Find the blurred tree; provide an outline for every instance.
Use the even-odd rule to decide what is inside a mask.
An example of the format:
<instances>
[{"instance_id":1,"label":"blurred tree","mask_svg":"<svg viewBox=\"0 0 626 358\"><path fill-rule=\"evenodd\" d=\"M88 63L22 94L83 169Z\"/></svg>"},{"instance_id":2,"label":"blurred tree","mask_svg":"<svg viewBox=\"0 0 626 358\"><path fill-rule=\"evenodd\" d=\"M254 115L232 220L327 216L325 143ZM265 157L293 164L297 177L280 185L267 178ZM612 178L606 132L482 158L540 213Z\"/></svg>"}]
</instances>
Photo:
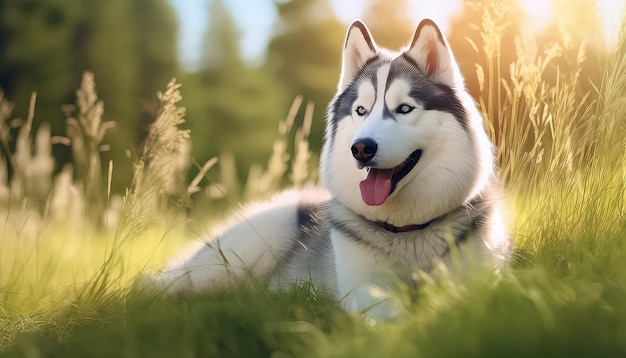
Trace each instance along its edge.
<instances>
[{"instance_id":1,"label":"blurred tree","mask_svg":"<svg viewBox=\"0 0 626 358\"><path fill-rule=\"evenodd\" d=\"M121 127L120 131L127 131L134 136L128 138L129 143L143 142L148 133L149 126L156 118L156 102L153 101L157 91L164 91L169 81L179 73L177 49L177 31L178 25L176 15L168 0L132 0L131 5L132 16L131 21L135 39L135 50L139 67L134 75L137 82L137 93L134 98L136 109L138 104L137 100L141 100L140 115L136 123L128 123L128 127ZM111 153L113 158L118 158L124 153ZM134 137L135 141L129 141Z\"/></svg>"},{"instance_id":2,"label":"blurred tree","mask_svg":"<svg viewBox=\"0 0 626 358\"><path fill-rule=\"evenodd\" d=\"M243 66L239 49L239 45L241 37L240 31L236 26L231 15L226 8L222 0L211 0L208 7L209 17L209 24L203 39L202 55L201 62L201 68L211 70L221 69L227 71L238 71Z\"/></svg>"},{"instance_id":3,"label":"blurred tree","mask_svg":"<svg viewBox=\"0 0 626 358\"><path fill-rule=\"evenodd\" d=\"M65 121L60 106L74 101L74 93L80 77L80 71L76 71L77 58L70 56L73 52L76 38L76 30L82 19L82 6L60 1L30 1L0 0L0 85L5 91L8 98L16 104L14 115L26 119L30 96L33 91L38 92L36 111L34 122L35 131L42 121L50 122L53 134L64 133ZM66 158L70 152L68 148L59 148Z\"/></svg>"},{"instance_id":4,"label":"blurred tree","mask_svg":"<svg viewBox=\"0 0 626 358\"><path fill-rule=\"evenodd\" d=\"M177 30L178 26L176 15L167 0L133 0L131 9L133 29L137 40L135 46L140 66L138 75L140 79L138 85L139 95L143 98L153 98L157 91L164 91L169 81L179 72L177 56Z\"/></svg>"},{"instance_id":5,"label":"blurred tree","mask_svg":"<svg viewBox=\"0 0 626 358\"><path fill-rule=\"evenodd\" d=\"M249 68L242 60L239 49L240 33L228 11L221 0L212 0L209 5L209 25L204 38L200 71L188 74L181 91L183 95L183 104L187 109L187 121L192 131L193 142L192 155L201 163L223 152L230 152L235 155L238 172L242 178L251 164L264 162L270 153L273 141L276 137L277 122L287 114L289 104L280 83L262 68Z\"/></svg>"},{"instance_id":6,"label":"blurred tree","mask_svg":"<svg viewBox=\"0 0 626 358\"><path fill-rule=\"evenodd\" d=\"M315 105L315 109L311 137L311 150L318 153L321 147L326 106L334 94L339 76L342 49L346 28L336 17L328 1L302 0L292 0L290 1L275 1L279 16L275 37L269 43L265 65L268 72L274 75L276 81L280 81L285 88L288 96L292 98L298 95L302 95L305 101L312 101Z\"/></svg>"},{"instance_id":7,"label":"blurred tree","mask_svg":"<svg viewBox=\"0 0 626 358\"><path fill-rule=\"evenodd\" d=\"M134 150L139 113L138 97L140 77L139 72L140 64L136 49L139 42L133 30L133 17L131 3L125 0L88 0L85 9L85 14L80 30L81 35L78 49L82 54L83 58L77 72L90 70L95 74L96 89L100 98L104 101L104 112L103 119L116 121L117 126L105 141L112 144L110 152L103 154L104 163L114 159L115 180L117 184L129 183L132 166L132 160L125 155L126 150Z\"/></svg>"},{"instance_id":8,"label":"blurred tree","mask_svg":"<svg viewBox=\"0 0 626 358\"><path fill-rule=\"evenodd\" d=\"M89 0L78 2L70 2L62 0L0 0L0 86L6 90L7 97L16 103L15 115L25 118L31 90L38 93L34 127L43 122L51 122L52 135L65 135L65 118L61 109L63 105L75 102L75 92L79 85L83 70L94 71L99 96L105 103L104 119L117 121L118 128L104 140L113 148L102 161L105 166L109 158L115 160L114 180L117 190L121 190L130 182L130 161L125 154L127 149L134 149L137 139L141 97L153 97L156 91L163 88L167 81L177 73L176 37L176 25L172 10L166 0ZM58 169L72 157L69 149L58 144L54 149Z\"/></svg>"},{"instance_id":9,"label":"blurred tree","mask_svg":"<svg viewBox=\"0 0 626 358\"><path fill-rule=\"evenodd\" d=\"M120 189L129 184L132 171L132 158L127 157L127 151L134 152L137 144L147 132L146 127L153 119L154 114L150 106L142 106L140 100L153 99L157 91L162 90L170 79L175 76L178 70L176 50L177 25L173 11L166 0L89 0L80 32L83 34L77 48L83 50L82 70L89 70L94 73L99 96L105 103L104 120L114 120L118 126L109 136L105 142L111 143L111 151L103 155L103 162L106 166L109 159L114 160L114 185Z\"/></svg>"}]
</instances>

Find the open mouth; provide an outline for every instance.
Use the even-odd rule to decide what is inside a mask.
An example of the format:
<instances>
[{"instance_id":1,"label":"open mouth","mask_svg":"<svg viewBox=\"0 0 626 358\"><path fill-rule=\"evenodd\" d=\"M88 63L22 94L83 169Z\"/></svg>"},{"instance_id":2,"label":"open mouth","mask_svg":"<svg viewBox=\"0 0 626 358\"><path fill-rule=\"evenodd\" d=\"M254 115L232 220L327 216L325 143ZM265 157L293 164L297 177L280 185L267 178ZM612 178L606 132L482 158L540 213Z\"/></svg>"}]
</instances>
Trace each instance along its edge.
<instances>
[{"instance_id":1,"label":"open mouth","mask_svg":"<svg viewBox=\"0 0 626 358\"><path fill-rule=\"evenodd\" d=\"M422 150L416 150L406 159L396 167L388 169L372 168L368 168L368 174L365 180L360 182L360 187L362 199L367 205L374 206L378 206L382 205L395 189L399 181L403 178L415 167L421 156Z\"/></svg>"}]
</instances>

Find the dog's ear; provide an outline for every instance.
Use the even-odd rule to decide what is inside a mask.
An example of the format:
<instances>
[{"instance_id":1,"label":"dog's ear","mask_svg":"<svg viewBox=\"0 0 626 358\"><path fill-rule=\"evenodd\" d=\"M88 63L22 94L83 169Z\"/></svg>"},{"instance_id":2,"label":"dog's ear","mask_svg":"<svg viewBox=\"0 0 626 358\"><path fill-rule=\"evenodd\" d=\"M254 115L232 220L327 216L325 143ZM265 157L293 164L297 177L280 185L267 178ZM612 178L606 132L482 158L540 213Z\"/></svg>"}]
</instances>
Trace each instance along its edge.
<instances>
[{"instance_id":1,"label":"dog's ear","mask_svg":"<svg viewBox=\"0 0 626 358\"><path fill-rule=\"evenodd\" d=\"M448 44L435 23L429 19L424 19L418 26L416 30L409 49L405 52L408 57L413 60L418 69L432 81L435 83L444 84L452 87L462 80L459 70Z\"/></svg>"},{"instance_id":2,"label":"dog's ear","mask_svg":"<svg viewBox=\"0 0 626 358\"><path fill-rule=\"evenodd\" d=\"M338 87L339 91L344 90L348 84L368 60L374 57L378 53L378 49L370 34L365 24L356 19L350 26L347 33L344 45L343 53L342 68Z\"/></svg>"}]
</instances>

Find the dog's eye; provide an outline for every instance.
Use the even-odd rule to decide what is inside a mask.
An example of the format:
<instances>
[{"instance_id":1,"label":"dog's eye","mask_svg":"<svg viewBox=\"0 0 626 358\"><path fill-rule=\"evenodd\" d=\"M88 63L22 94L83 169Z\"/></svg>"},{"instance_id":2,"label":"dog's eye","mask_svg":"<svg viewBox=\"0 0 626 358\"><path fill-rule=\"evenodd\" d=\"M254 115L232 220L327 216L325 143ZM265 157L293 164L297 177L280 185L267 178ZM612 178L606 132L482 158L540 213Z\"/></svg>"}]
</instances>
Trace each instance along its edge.
<instances>
[{"instance_id":1,"label":"dog's eye","mask_svg":"<svg viewBox=\"0 0 626 358\"><path fill-rule=\"evenodd\" d=\"M362 116L364 116L365 115L367 111L366 110L363 106L358 106L355 111L357 115Z\"/></svg>"},{"instance_id":2,"label":"dog's eye","mask_svg":"<svg viewBox=\"0 0 626 358\"><path fill-rule=\"evenodd\" d=\"M396 110L396 113L401 114L405 114L409 113L415 109L415 107L408 104L402 104L398 106Z\"/></svg>"}]
</instances>

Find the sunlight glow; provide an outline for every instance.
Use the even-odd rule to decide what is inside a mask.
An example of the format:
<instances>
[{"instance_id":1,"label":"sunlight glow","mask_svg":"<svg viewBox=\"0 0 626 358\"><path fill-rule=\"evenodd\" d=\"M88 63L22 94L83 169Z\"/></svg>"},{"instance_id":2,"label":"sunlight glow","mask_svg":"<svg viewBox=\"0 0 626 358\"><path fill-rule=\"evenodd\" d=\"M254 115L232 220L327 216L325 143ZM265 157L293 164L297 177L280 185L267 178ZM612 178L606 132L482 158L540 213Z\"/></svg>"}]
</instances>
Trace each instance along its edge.
<instances>
[{"instance_id":1,"label":"sunlight glow","mask_svg":"<svg viewBox=\"0 0 626 358\"><path fill-rule=\"evenodd\" d=\"M461 15L463 8L463 0L440 0L436 2L426 1L407 1L410 10L411 18L416 26L423 18L429 18L436 22L444 34L449 34L451 23L454 17ZM353 20L361 18L367 7L367 1L363 0L332 0L332 5L338 18L343 22L347 24L351 23Z\"/></svg>"},{"instance_id":2,"label":"sunlight glow","mask_svg":"<svg viewBox=\"0 0 626 358\"><path fill-rule=\"evenodd\" d=\"M365 2L361 0L332 0L332 5L338 17L342 22L347 23L351 23L352 21L361 17L365 9Z\"/></svg>"},{"instance_id":3,"label":"sunlight glow","mask_svg":"<svg viewBox=\"0 0 626 358\"><path fill-rule=\"evenodd\" d=\"M416 21L426 18L432 19L439 27L443 33L449 35L450 33L450 28L455 17L462 15L463 7L463 0L441 0L437 1L408 1L411 11Z\"/></svg>"},{"instance_id":4,"label":"sunlight glow","mask_svg":"<svg viewBox=\"0 0 626 358\"><path fill-rule=\"evenodd\" d=\"M430 18L434 20L445 34L449 32L451 23L456 16L462 15L463 7L463 0L441 0L436 2L426 1L407 1L412 17L416 24L423 18ZM525 14L526 20L524 30L534 34L543 32L558 14L554 14L553 1L547 0L517 0ZM597 5L602 24L604 40L608 47L614 47L618 39L618 30L622 16L626 8L626 0L596 0ZM332 5L339 19L346 24L361 17L367 6L367 0L331 0Z\"/></svg>"},{"instance_id":5,"label":"sunlight glow","mask_svg":"<svg viewBox=\"0 0 626 358\"><path fill-rule=\"evenodd\" d=\"M548 25L552 18L552 2L543 0L521 0L521 6L526 15L525 30L535 33L541 33Z\"/></svg>"},{"instance_id":6,"label":"sunlight glow","mask_svg":"<svg viewBox=\"0 0 626 358\"><path fill-rule=\"evenodd\" d=\"M602 22L603 36L605 44L609 48L615 47L619 37L618 31L622 17L626 8L626 0L596 0L598 13ZM553 14L553 2L544 0L518 0L526 16L525 30L532 33L540 33L544 31L557 14Z\"/></svg>"},{"instance_id":7,"label":"sunlight glow","mask_svg":"<svg viewBox=\"0 0 626 358\"><path fill-rule=\"evenodd\" d=\"M626 0L596 0L604 32L604 39L605 43L608 48L613 48L616 46L619 39L619 33L618 29L621 24L622 16L626 8Z\"/></svg>"}]
</instances>

